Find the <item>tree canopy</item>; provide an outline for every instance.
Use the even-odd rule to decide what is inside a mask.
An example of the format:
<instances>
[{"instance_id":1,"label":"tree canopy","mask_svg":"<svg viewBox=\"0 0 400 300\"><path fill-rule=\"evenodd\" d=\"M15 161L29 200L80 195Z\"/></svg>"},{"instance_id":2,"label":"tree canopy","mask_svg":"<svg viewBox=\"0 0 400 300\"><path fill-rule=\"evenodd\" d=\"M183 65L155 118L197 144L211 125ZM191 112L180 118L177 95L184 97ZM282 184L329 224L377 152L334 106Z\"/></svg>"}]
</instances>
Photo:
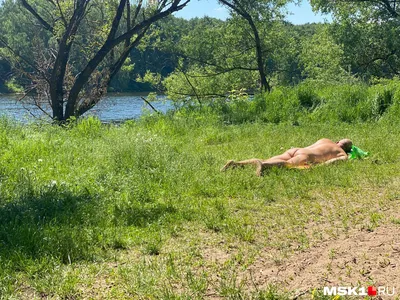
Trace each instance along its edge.
<instances>
[{"instance_id":1,"label":"tree canopy","mask_svg":"<svg viewBox=\"0 0 400 300\"><path fill-rule=\"evenodd\" d=\"M370 82L382 78L394 78L400 71L399 47L400 41L399 10L395 2L350 0L341 1L311 0L314 10L332 13L334 17L333 23L294 25L284 20L289 0L219 0L220 4L228 8L230 15L226 21L208 17L187 20L174 17L172 13L184 8L190 0L145 1L51 0L5 0L0 6L0 92L22 86L38 106L50 106L52 111L51 118L60 121L79 116L96 105L107 91L156 91L167 93L169 98L178 101L193 100L200 103L218 98L226 99L232 94L268 92L276 86L295 85L303 81L328 82Z\"/></svg>"},{"instance_id":2,"label":"tree canopy","mask_svg":"<svg viewBox=\"0 0 400 300\"><path fill-rule=\"evenodd\" d=\"M46 1L34 1L20 0L17 5L23 10L24 18L37 29L39 35L49 35L48 39L39 38L37 43L33 42L26 48L31 49L34 55L26 56L15 49L11 41L15 42L14 37L2 38L1 42L13 57L16 65L21 65L25 76L32 82L32 88L35 92L35 103L39 105L44 101L48 101L52 110L52 118L61 122L83 114L97 104L104 94L111 80L120 70L132 50L138 46L152 25L156 22L183 8L191 0L184 0L160 1L153 4L138 0L133 3L129 0L114 1L78 0L62 1L58 0ZM12 6L15 2L9 1L6 5Z\"/></svg>"}]
</instances>

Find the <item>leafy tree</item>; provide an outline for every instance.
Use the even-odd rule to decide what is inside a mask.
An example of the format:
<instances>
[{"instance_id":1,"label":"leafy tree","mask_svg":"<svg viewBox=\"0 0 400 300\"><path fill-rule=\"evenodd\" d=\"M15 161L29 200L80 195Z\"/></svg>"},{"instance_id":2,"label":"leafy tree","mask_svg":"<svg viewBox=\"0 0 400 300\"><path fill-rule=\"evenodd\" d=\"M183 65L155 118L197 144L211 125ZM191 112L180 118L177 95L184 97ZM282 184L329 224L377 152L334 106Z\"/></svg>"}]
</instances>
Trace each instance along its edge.
<instances>
[{"instance_id":1,"label":"leafy tree","mask_svg":"<svg viewBox=\"0 0 400 300\"><path fill-rule=\"evenodd\" d=\"M302 44L302 50L300 55L300 59L304 67L304 75L309 79L325 82L339 82L345 79L349 79L349 75L344 66L344 54L343 47L335 42L328 30L328 25L326 25L318 32L308 39L305 39Z\"/></svg>"},{"instance_id":2,"label":"leafy tree","mask_svg":"<svg viewBox=\"0 0 400 300\"><path fill-rule=\"evenodd\" d=\"M52 110L52 119L62 122L72 117L79 117L98 103L106 91L107 87L112 79L122 67L132 50L138 46L152 25L156 22L183 8L191 0L163 0L151 5L141 0L132 3L128 0L70 0L66 1L56 0L47 1L41 0L32 1L20 0L19 4L24 10L29 21L35 24L37 29L40 24L40 32L44 34L50 34L49 45L42 41L29 47L36 54L27 57L13 50L12 39L5 37L1 40L15 60L26 69L30 68L33 72L26 72L27 76L33 81L36 94L39 98L36 103L48 100Z\"/></svg>"},{"instance_id":3,"label":"leafy tree","mask_svg":"<svg viewBox=\"0 0 400 300\"><path fill-rule=\"evenodd\" d=\"M296 29L296 26L286 22L279 21L273 23L268 32L267 39L267 45L263 47L266 51L265 57L267 74L269 74L270 81L272 86L277 86L281 85L285 86L298 84L302 79L301 65L299 60L301 49L300 44L305 37L299 34Z\"/></svg>"},{"instance_id":4,"label":"leafy tree","mask_svg":"<svg viewBox=\"0 0 400 300\"><path fill-rule=\"evenodd\" d=\"M149 84L138 79L138 77L144 77L147 72L158 73L164 78L174 71L178 63L178 58L175 52L176 45L181 39L183 35L189 31L192 26L193 21L169 16L159 21L150 28L147 35L139 46L131 51L129 58L132 63L130 66L135 66L128 71L128 68L122 69L120 73L116 75L112 83L112 89L122 91L150 91L153 89Z\"/></svg>"},{"instance_id":5,"label":"leafy tree","mask_svg":"<svg viewBox=\"0 0 400 300\"><path fill-rule=\"evenodd\" d=\"M0 76L5 82L11 80L19 84L28 84L27 78L23 74L27 72L31 72L32 68L24 61L17 58L22 57L24 59L30 58L34 55L32 50L40 43L48 45L49 39L49 34L41 30L37 30L37 24L28 18L27 14L12 0L6 0L0 4L0 56L3 62L2 65L3 67ZM23 62L25 64L25 68L20 67Z\"/></svg>"},{"instance_id":6,"label":"leafy tree","mask_svg":"<svg viewBox=\"0 0 400 300\"><path fill-rule=\"evenodd\" d=\"M206 17L192 21L193 29L183 36L177 44L172 47L167 45L172 53L180 58L175 70L170 77L165 80L164 84L168 92L168 96L175 100L184 99L188 96L194 97L198 100L220 96L224 97L228 92L244 88L249 89L256 89L257 77L257 68L254 64L253 47L241 39L244 29L235 22L229 21L224 22L220 20Z\"/></svg>"},{"instance_id":7,"label":"leafy tree","mask_svg":"<svg viewBox=\"0 0 400 300\"><path fill-rule=\"evenodd\" d=\"M288 1L282 0L260 0L256 1L252 0L219 0L220 3L229 8L233 16L237 15L244 19L248 23L253 41L256 56L257 66L260 78L261 88L262 91L270 91L271 87L267 80L264 57L262 45L262 39L259 32L258 23L269 23L273 20L281 17L281 10Z\"/></svg>"},{"instance_id":8,"label":"leafy tree","mask_svg":"<svg viewBox=\"0 0 400 300\"><path fill-rule=\"evenodd\" d=\"M338 43L342 44L345 55L345 60L347 65L351 66L352 73L365 80L375 77L381 77L391 78L399 74L400 70L399 50L400 44L400 28L392 21L383 22L377 23L358 20L354 21L347 19L333 25L330 30L335 39Z\"/></svg>"},{"instance_id":9,"label":"leafy tree","mask_svg":"<svg viewBox=\"0 0 400 300\"><path fill-rule=\"evenodd\" d=\"M331 31L337 42L343 45L343 49L346 57L347 64L351 65L351 69L353 73L362 78L367 79L374 76L379 77L392 77L400 74L400 28L399 24L400 18L400 10L397 1L377 0L347 0L341 1L311 0L314 9L324 12L332 12L336 21Z\"/></svg>"},{"instance_id":10,"label":"leafy tree","mask_svg":"<svg viewBox=\"0 0 400 300\"><path fill-rule=\"evenodd\" d=\"M281 10L285 2L259 1L250 3L234 1L229 6L238 5L244 11L240 11L245 17L241 16L232 7L231 16L226 22L210 18L198 19L192 30L177 43L172 51L182 58L181 63L169 79L164 81L169 96L175 99L186 99L187 96L201 98L220 96L224 97L231 92L246 91L254 92L261 86L261 91L269 91L272 85L297 83L301 77L299 69L299 40L298 35L289 24L283 21Z\"/></svg>"},{"instance_id":11,"label":"leafy tree","mask_svg":"<svg viewBox=\"0 0 400 300\"><path fill-rule=\"evenodd\" d=\"M398 19L400 16L400 9L397 0L387 1L389 0L345 0L341 1L319 0L309 0L313 8L320 11L324 13L333 13L337 19L347 18L351 16L354 19L362 18L366 18L370 20L380 20L384 21Z\"/></svg>"}]
</instances>

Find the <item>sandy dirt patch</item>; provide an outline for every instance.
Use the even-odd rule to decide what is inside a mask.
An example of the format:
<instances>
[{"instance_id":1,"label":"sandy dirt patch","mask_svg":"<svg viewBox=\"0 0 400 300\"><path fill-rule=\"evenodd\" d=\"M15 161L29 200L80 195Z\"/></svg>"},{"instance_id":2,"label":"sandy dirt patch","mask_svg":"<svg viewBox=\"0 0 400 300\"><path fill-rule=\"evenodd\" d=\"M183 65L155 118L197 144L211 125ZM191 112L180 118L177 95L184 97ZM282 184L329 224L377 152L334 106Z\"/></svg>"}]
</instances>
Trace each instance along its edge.
<instances>
[{"instance_id":1,"label":"sandy dirt patch","mask_svg":"<svg viewBox=\"0 0 400 300\"><path fill-rule=\"evenodd\" d=\"M263 288L270 284L274 284L293 293L293 295L299 295L317 288L337 286L361 286L368 287L369 285L390 287L390 292L395 288L397 296L400 296L400 225L383 225L372 232L362 231L353 231L337 239L323 242L316 246L296 254L285 260L279 266L272 260L268 249L265 250L246 272L246 277L251 279L257 288ZM305 299L310 299L310 294L306 293L300 298Z\"/></svg>"}]
</instances>

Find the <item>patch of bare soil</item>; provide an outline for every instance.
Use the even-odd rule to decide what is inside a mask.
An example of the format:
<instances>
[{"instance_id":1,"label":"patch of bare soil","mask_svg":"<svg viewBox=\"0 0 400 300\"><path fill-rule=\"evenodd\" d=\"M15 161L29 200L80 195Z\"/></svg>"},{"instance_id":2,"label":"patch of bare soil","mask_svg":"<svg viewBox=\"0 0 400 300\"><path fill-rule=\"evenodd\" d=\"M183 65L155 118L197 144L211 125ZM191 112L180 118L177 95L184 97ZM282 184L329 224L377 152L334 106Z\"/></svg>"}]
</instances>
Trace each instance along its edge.
<instances>
[{"instance_id":1,"label":"patch of bare soil","mask_svg":"<svg viewBox=\"0 0 400 300\"><path fill-rule=\"evenodd\" d=\"M305 292L318 288L339 286L364 287L371 285L389 287L390 294L394 286L397 296L400 296L400 225L383 225L372 232L362 231L353 231L344 236L334 240L322 242L314 247L302 252L295 254L279 265L271 259L271 255L267 249L260 256L248 269L244 275L252 281L260 289L270 284L274 284L296 295L303 294L302 299L310 299L310 294Z\"/></svg>"}]
</instances>

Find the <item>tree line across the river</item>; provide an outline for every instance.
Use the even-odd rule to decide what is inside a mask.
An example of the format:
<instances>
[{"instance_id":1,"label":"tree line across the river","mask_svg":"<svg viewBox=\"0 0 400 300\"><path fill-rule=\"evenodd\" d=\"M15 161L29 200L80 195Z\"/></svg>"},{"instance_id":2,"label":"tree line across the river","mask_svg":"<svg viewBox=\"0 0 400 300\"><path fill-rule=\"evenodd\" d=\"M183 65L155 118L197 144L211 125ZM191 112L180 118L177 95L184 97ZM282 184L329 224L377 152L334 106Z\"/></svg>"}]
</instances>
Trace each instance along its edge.
<instances>
[{"instance_id":1,"label":"tree line across the river","mask_svg":"<svg viewBox=\"0 0 400 300\"><path fill-rule=\"evenodd\" d=\"M314 10L333 13L334 19L332 23L295 25L285 21L285 7L291 1L251 0L219 0L221 4L229 9L230 17L225 21L208 17L187 20L175 17L171 14L184 8L189 1L176 0L170 1L116 1L48 1L6 0L0 4L0 92L24 92L29 94L35 104L50 103L54 119L63 120L80 115L97 104L106 91L131 92L150 91L165 92L173 100L186 100L190 97L200 103L212 99L251 92L269 92L277 86L293 86L305 81L320 83L373 83L380 80L396 77L400 69L399 52L399 12L396 3L383 0L373 1L350 0L338 2L323 0L310 0Z\"/></svg>"}]
</instances>

